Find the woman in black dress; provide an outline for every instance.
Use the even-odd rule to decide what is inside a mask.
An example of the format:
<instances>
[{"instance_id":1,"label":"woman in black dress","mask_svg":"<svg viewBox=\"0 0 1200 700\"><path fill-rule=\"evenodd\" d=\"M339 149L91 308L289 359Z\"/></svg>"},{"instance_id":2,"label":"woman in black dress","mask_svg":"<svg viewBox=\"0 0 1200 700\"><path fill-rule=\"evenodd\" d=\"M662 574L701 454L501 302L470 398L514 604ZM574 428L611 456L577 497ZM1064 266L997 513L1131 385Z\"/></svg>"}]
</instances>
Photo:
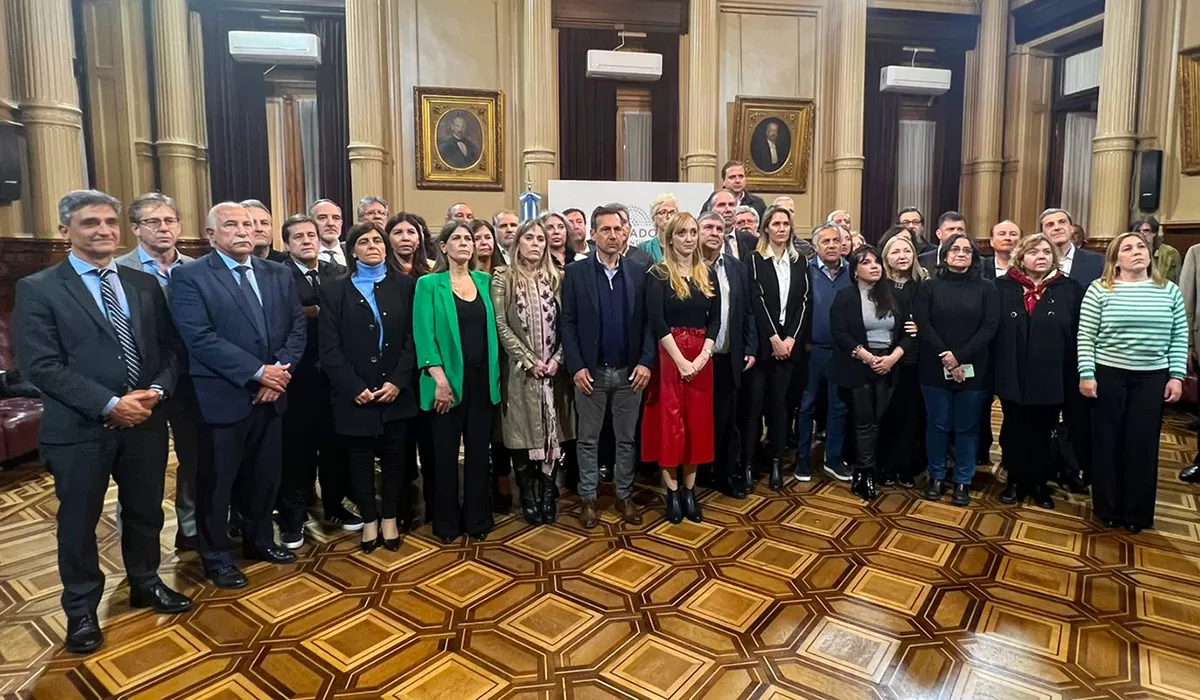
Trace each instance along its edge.
<instances>
[{"instance_id":1,"label":"woman in black dress","mask_svg":"<svg viewBox=\"0 0 1200 700\"><path fill-rule=\"evenodd\" d=\"M924 421L925 409L918 379L917 362L919 343L913 343L893 370L895 385L889 408L881 423L877 454L877 482L885 486L898 485L909 488L915 487L914 476L926 469L926 458L924 444ZM911 308L917 289L929 276L918 260L918 250L908 229L898 226L888 230L881 251L884 271L898 305L905 310L904 322L905 332L913 338L918 334L912 318Z\"/></svg>"},{"instance_id":2,"label":"woman in black dress","mask_svg":"<svg viewBox=\"0 0 1200 700\"><path fill-rule=\"evenodd\" d=\"M408 424L417 414L417 398L412 381L415 362L412 328L414 281L388 267L392 252L388 237L372 222L362 222L351 228L347 241L348 275L322 287L319 320L319 344L322 367L330 378L335 428L348 444L352 488L364 522L360 549L368 554L381 544L391 551L398 551L401 534L411 523L411 511L407 488ZM381 510L376 509L375 454L381 454Z\"/></svg>"},{"instance_id":3,"label":"woman in black dress","mask_svg":"<svg viewBox=\"0 0 1200 700\"><path fill-rule=\"evenodd\" d=\"M831 332L836 346L828 371L830 381L840 388L843 401L849 406L854 423L857 463L852 476L851 491L865 500L875 498L876 450L881 422L890 404L896 381L894 370L902 357L909 352L915 341L903 330L909 309L900 306L889 281L883 278L883 268L879 256L873 248L863 245L852 254L849 262L857 284L838 291L830 310Z\"/></svg>"}]
</instances>

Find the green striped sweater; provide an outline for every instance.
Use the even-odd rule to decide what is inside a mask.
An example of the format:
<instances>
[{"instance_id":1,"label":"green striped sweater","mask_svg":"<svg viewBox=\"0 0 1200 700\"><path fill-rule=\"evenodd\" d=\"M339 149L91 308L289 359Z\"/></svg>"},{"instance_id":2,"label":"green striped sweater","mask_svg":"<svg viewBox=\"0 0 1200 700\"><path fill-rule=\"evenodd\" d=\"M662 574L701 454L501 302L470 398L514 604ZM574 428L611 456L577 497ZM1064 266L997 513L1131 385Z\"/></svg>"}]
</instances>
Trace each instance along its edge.
<instances>
[{"instance_id":1,"label":"green striped sweater","mask_svg":"<svg viewBox=\"0 0 1200 700\"><path fill-rule=\"evenodd\" d=\"M1153 370L1168 369L1172 378L1184 378L1186 374L1188 343L1187 323L1183 298L1177 286L1169 281L1162 287L1155 286L1152 281L1124 282L1116 280L1112 289L1104 289L1098 281L1091 284L1084 295L1080 312L1078 339L1078 368L1081 379L1094 379L1096 364L1128 370Z\"/></svg>"}]
</instances>

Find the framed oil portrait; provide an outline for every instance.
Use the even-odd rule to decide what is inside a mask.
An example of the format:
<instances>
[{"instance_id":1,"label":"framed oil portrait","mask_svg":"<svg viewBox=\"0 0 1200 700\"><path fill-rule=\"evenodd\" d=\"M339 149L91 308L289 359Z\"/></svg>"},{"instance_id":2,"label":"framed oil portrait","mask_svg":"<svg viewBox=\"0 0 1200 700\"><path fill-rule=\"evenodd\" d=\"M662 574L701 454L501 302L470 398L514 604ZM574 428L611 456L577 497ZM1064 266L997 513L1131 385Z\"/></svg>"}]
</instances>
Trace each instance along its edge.
<instances>
[{"instance_id":1,"label":"framed oil portrait","mask_svg":"<svg viewBox=\"0 0 1200 700\"><path fill-rule=\"evenodd\" d=\"M730 157L745 164L747 189L758 192L803 193L807 191L810 166L814 117L814 104L807 100L737 96L735 104L734 127L731 131Z\"/></svg>"},{"instance_id":2,"label":"framed oil portrait","mask_svg":"<svg viewBox=\"0 0 1200 700\"><path fill-rule=\"evenodd\" d=\"M502 190L504 186L504 97L503 92L418 86L414 88L415 124L416 184L419 189L472 190Z\"/></svg>"}]
</instances>

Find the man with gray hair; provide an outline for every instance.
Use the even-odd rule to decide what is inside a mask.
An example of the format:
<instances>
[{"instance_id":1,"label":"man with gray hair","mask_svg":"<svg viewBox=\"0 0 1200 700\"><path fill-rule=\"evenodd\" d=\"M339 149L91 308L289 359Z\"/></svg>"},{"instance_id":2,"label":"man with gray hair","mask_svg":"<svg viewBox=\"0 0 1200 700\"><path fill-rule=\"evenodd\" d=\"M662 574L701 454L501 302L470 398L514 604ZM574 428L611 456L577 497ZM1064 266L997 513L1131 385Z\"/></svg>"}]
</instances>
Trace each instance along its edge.
<instances>
[{"instance_id":1,"label":"man with gray hair","mask_svg":"<svg viewBox=\"0 0 1200 700\"><path fill-rule=\"evenodd\" d=\"M516 238L516 233L519 227L520 221L519 217L515 211L506 209L496 212L491 219L495 231L496 241L506 265L511 263L508 251L514 243Z\"/></svg>"},{"instance_id":2,"label":"man with gray hair","mask_svg":"<svg viewBox=\"0 0 1200 700\"><path fill-rule=\"evenodd\" d=\"M249 212L254 228L254 255L260 258L282 263L287 261L287 253L273 249L274 237L273 222L272 215L268 207L262 201L255 199L246 199L239 203Z\"/></svg>"},{"instance_id":3,"label":"man with gray hair","mask_svg":"<svg viewBox=\"0 0 1200 700\"><path fill-rule=\"evenodd\" d=\"M175 200L157 191L137 196L129 206L129 218L140 243L130 252L117 258L115 263L153 275L165 293L169 293L169 281L174 269L194 260L176 249L180 227L180 218ZM167 402L167 417L178 463L174 503L177 521L175 548L180 551L192 551L198 549L195 510L198 446L196 427L197 418L190 407L194 398L192 385L187 373L180 373L172 401Z\"/></svg>"},{"instance_id":4,"label":"man with gray hair","mask_svg":"<svg viewBox=\"0 0 1200 700\"><path fill-rule=\"evenodd\" d=\"M340 206L328 199L318 199L309 207L309 216L316 221L321 242L321 247L318 253L320 261L331 262L346 268L346 255L341 240L343 225L342 211Z\"/></svg>"},{"instance_id":5,"label":"man with gray hair","mask_svg":"<svg viewBox=\"0 0 1200 700\"><path fill-rule=\"evenodd\" d=\"M456 220L468 224L474 220L473 212L470 206L464 202L457 202L448 208L446 216L446 221Z\"/></svg>"},{"instance_id":6,"label":"man with gray hair","mask_svg":"<svg viewBox=\"0 0 1200 700\"><path fill-rule=\"evenodd\" d=\"M734 211L734 216L733 227L735 231L749 231L756 239L758 236L760 221L759 213L753 207L746 205L738 205Z\"/></svg>"},{"instance_id":7,"label":"man with gray hair","mask_svg":"<svg viewBox=\"0 0 1200 700\"><path fill-rule=\"evenodd\" d=\"M361 198L358 203L356 213L358 222L369 221L377 225L382 230L387 223L389 210L387 202L379 196L368 195Z\"/></svg>"},{"instance_id":8,"label":"man with gray hair","mask_svg":"<svg viewBox=\"0 0 1200 700\"><path fill-rule=\"evenodd\" d=\"M150 275L115 263L114 255L120 240L120 204L114 197L94 189L69 192L59 202L60 234L71 246L66 260L17 282L13 332L17 363L24 376L42 391L43 412L39 449L52 476L58 501L56 534L58 571L63 587L61 599L67 622L65 648L72 653L92 653L104 642L97 615L106 579L99 565L96 532L110 478L116 480L121 507L121 554L130 586L130 607L152 609L161 614L177 614L191 609L191 600L169 588L158 575L160 555L159 539L164 520L162 507L168 444L166 401L172 396L185 359L159 283Z\"/></svg>"}]
</instances>

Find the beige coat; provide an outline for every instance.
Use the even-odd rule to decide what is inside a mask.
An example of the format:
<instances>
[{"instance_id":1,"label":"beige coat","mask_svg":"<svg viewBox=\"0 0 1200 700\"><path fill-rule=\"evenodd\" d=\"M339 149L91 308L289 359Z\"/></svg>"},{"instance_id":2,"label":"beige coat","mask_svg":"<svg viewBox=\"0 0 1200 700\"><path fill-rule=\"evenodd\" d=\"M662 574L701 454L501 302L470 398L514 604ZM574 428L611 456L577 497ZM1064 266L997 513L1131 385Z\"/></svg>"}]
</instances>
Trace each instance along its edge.
<instances>
[{"instance_id":1,"label":"beige coat","mask_svg":"<svg viewBox=\"0 0 1200 700\"><path fill-rule=\"evenodd\" d=\"M1200 321L1197 317L1197 311L1200 306L1200 244L1189 247L1183 263L1179 281L1179 286L1184 300L1189 332L1189 358L1195 358L1196 350L1200 345Z\"/></svg>"},{"instance_id":2,"label":"beige coat","mask_svg":"<svg viewBox=\"0 0 1200 700\"><path fill-rule=\"evenodd\" d=\"M508 298L506 281L508 268L500 267L493 274L490 288L495 312L498 338L506 356L501 364L501 429L504 445L509 449L531 450L544 445L545 432L538 381L529 374L538 358L533 348L541 346L540 327L528 329L524 327L518 314L516 299ZM554 396L558 425L558 438L559 442L575 439L575 414L571 381L562 365L561 338L553 358L559 365L559 371L554 380Z\"/></svg>"}]
</instances>

